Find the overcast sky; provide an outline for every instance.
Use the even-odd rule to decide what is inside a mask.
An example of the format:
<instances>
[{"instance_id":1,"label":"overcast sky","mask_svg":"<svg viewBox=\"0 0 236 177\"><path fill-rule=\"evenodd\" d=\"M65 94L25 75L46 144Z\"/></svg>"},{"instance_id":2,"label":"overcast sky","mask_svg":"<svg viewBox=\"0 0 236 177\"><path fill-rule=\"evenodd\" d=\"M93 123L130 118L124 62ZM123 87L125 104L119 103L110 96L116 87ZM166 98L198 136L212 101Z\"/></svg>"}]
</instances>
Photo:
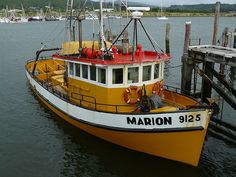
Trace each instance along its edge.
<instances>
[{"instance_id":1,"label":"overcast sky","mask_svg":"<svg viewBox=\"0 0 236 177\"><path fill-rule=\"evenodd\" d=\"M162 0L163 4L163 6L177 5L194 4L201 4L214 3L218 0ZM161 4L161 0L133 0L133 1L145 3L159 6ZM223 3L236 4L236 0L222 0L219 2Z\"/></svg>"}]
</instances>

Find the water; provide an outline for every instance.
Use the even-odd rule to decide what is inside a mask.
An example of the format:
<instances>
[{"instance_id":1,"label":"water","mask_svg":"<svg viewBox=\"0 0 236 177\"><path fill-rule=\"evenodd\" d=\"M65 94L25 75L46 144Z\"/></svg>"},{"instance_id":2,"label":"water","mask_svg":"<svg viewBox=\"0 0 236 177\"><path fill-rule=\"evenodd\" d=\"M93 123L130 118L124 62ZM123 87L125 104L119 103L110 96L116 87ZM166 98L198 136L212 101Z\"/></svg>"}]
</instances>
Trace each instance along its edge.
<instances>
[{"instance_id":1,"label":"water","mask_svg":"<svg viewBox=\"0 0 236 177\"><path fill-rule=\"evenodd\" d=\"M29 59L34 57L36 51L42 46L41 42L45 43L48 47L58 47L65 36L59 37L59 34L63 34L64 28L64 22L42 22L38 23L18 24L0 24L0 62L0 143L0 176L9 177L37 177L66 176L71 177L75 176L84 177L149 177L153 176L190 177L231 177L236 176L236 144L225 140L221 137L209 132L205 144L202 156L198 167L196 168L179 163L156 157L149 156L122 148L103 141L87 134L66 123L44 107L35 97L30 89L25 76L24 69L25 62ZM168 66L176 66L180 64L180 59L182 52L184 33L184 25L186 21L192 21L192 38L202 38L202 43L211 43L212 34L213 18L204 18L190 17L188 18L171 18L167 21L171 23L171 50L173 55L173 59ZM158 21L153 18L144 18L143 22L147 29L160 44L164 44L165 21ZM180 85L180 68L168 69L167 76L167 84L178 86ZM220 34L224 27L228 26L231 31L235 28L234 24L235 18L220 18ZM235 122L235 111L226 105L226 110L224 114L224 119L231 122ZM84 22L85 33L84 38L91 38L90 32L92 32L91 21ZM110 26L115 26L116 32L120 30L119 23L110 22ZM140 28L140 41L146 39L144 34ZM144 46L149 47L148 43L143 43ZM159 45L163 48L164 45Z\"/></svg>"}]
</instances>

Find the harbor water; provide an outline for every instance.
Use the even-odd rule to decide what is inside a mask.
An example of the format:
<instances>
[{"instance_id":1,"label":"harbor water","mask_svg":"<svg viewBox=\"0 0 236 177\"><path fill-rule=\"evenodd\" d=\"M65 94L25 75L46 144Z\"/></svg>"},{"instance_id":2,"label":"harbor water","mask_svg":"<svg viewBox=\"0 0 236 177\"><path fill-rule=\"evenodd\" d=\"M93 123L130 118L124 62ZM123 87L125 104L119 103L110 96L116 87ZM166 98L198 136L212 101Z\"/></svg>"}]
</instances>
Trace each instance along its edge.
<instances>
[{"instance_id":1,"label":"harbor water","mask_svg":"<svg viewBox=\"0 0 236 177\"><path fill-rule=\"evenodd\" d=\"M0 176L5 177L108 177L162 177L166 176L173 177L236 177L236 143L227 139L211 131L208 132L199 164L197 168L176 162L132 151L106 142L81 131L62 120L45 107L33 94L26 79L24 66L26 61L35 57L35 52L42 47L42 44L49 48L54 47L60 47L62 41L66 39L65 29L65 22L33 22L21 24L0 24L0 142ZM168 22L171 26L171 51L173 58L166 66L166 79L165 84L173 86L180 87L181 73L181 57L183 49L185 21L192 21L192 27L191 38L201 38L201 44L211 44L212 40L213 26L214 21L213 17L173 17L166 21L159 21L155 18L144 18L143 23L149 32L158 43L162 49L164 49L165 33L165 24ZM224 28L228 27L230 31L234 31L236 17L221 17L219 23L219 39ZM84 21L83 28L84 26L83 38L92 41L93 23L95 27L93 32L97 33L98 21ZM236 125L236 111L231 108L225 102L223 116L223 120ZM110 27L114 29L113 33L117 34L125 23L126 19L106 22L106 27ZM151 48L145 35L141 28L139 28L139 41L143 44L143 48ZM236 85L235 75L230 78L232 84ZM227 75L232 74L230 69L226 71Z\"/></svg>"}]
</instances>

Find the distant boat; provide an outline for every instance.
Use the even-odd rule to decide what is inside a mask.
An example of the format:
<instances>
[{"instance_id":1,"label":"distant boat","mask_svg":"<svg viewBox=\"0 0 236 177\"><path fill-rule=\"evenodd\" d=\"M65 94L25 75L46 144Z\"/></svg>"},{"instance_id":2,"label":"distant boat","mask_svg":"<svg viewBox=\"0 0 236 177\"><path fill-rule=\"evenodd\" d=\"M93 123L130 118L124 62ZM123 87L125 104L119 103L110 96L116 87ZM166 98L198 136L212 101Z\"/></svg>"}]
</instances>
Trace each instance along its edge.
<instances>
[{"instance_id":1,"label":"distant boat","mask_svg":"<svg viewBox=\"0 0 236 177\"><path fill-rule=\"evenodd\" d=\"M30 17L28 20L29 22L32 21L43 21L44 18L40 16L32 16L34 17Z\"/></svg>"},{"instance_id":2,"label":"distant boat","mask_svg":"<svg viewBox=\"0 0 236 177\"><path fill-rule=\"evenodd\" d=\"M10 16L8 17L10 21L8 22L11 23L26 23L28 22L28 18L27 20L23 6L22 4L22 10L17 9L13 9L8 12L10 12ZM20 18L18 14L20 12L21 14Z\"/></svg>"},{"instance_id":3,"label":"distant boat","mask_svg":"<svg viewBox=\"0 0 236 177\"><path fill-rule=\"evenodd\" d=\"M4 17L0 17L0 23L10 23L10 19L8 17L8 6L6 6L6 9L3 9L4 15Z\"/></svg>"},{"instance_id":4,"label":"distant boat","mask_svg":"<svg viewBox=\"0 0 236 177\"><path fill-rule=\"evenodd\" d=\"M10 20L8 18L4 17L2 18L0 18L0 23L10 23Z\"/></svg>"},{"instance_id":5,"label":"distant boat","mask_svg":"<svg viewBox=\"0 0 236 177\"><path fill-rule=\"evenodd\" d=\"M160 20L167 20L169 19L165 16L160 16L162 17L157 17L159 21Z\"/></svg>"},{"instance_id":6,"label":"distant boat","mask_svg":"<svg viewBox=\"0 0 236 177\"><path fill-rule=\"evenodd\" d=\"M34 21L45 21L45 17L43 13L43 11L41 8L40 12L38 12L36 16L33 16L29 18L28 19L29 22Z\"/></svg>"},{"instance_id":7,"label":"distant boat","mask_svg":"<svg viewBox=\"0 0 236 177\"><path fill-rule=\"evenodd\" d=\"M109 19L121 19L122 17L123 16L114 15L110 15L106 17Z\"/></svg>"},{"instance_id":8,"label":"distant boat","mask_svg":"<svg viewBox=\"0 0 236 177\"><path fill-rule=\"evenodd\" d=\"M98 16L95 11L86 11L85 14L85 20L98 20L99 19Z\"/></svg>"},{"instance_id":9,"label":"distant boat","mask_svg":"<svg viewBox=\"0 0 236 177\"><path fill-rule=\"evenodd\" d=\"M160 17L157 17L158 20L167 20L169 19L165 16L163 16L162 4L162 0L161 1L161 5L160 10L161 8Z\"/></svg>"}]
</instances>

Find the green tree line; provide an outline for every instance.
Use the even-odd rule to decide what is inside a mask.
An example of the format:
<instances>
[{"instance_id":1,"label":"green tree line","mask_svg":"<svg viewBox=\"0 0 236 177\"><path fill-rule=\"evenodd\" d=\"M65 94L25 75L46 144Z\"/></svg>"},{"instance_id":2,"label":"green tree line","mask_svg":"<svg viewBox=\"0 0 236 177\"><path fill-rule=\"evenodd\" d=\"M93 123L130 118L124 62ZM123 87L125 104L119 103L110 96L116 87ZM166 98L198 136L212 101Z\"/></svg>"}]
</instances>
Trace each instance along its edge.
<instances>
[{"instance_id":1,"label":"green tree line","mask_svg":"<svg viewBox=\"0 0 236 177\"><path fill-rule=\"evenodd\" d=\"M7 5L9 9L21 9L21 4L23 5L25 9L32 9L37 8L35 9L45 8L45 6L48 6L50 2L50 6L54 9L59 9L66 10L67 0L1 0L0 3L0 9L2 9L6 8ZM84 0L74 0L74 6L75 8L79 8L82 7Z\"/></svg>"},{"instance_id":2,"label":"green tree line","mask_svg":"<svg viewBox=\"0 0 236 177\"><path fill-rule=\"evenodd\" d=\"M169 12L188 12L186 13L192 12L196 12L211 13L215 12L215 4L198 4L196 5L173 5L164 9L166 10L164 11ZM221 4L220 10L222 11L220 12L230 12L232 11L236 12L236 4ZM159 10L158 6L157 8L153 8L152 11L154 11L158 12Z\"/></svg>"}]
</instances>

